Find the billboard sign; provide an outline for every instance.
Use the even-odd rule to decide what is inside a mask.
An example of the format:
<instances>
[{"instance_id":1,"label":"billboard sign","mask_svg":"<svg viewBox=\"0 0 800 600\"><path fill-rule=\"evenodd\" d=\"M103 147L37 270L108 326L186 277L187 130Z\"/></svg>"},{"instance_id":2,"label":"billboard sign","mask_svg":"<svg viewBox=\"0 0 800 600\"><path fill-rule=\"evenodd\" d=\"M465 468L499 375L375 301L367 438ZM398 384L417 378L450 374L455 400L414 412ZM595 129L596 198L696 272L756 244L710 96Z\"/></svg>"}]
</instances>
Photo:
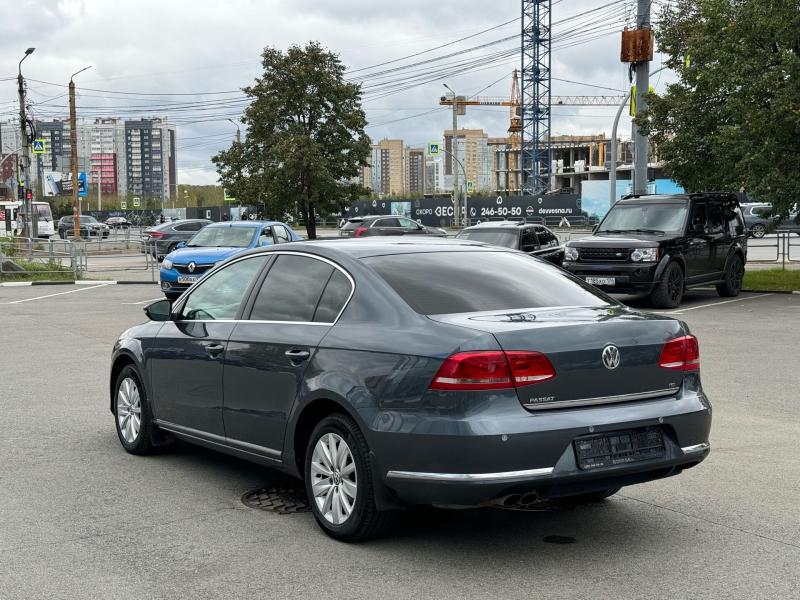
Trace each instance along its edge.
<instances>
[{"instance_id":1,"label":"billboard sign","mask_svg":"<svg viewBox=\"0 0 800 600\"><path fill-rule=\"evenodd\" d=\"M64 173L53 171L46 171L44 174L44 183L43 187L44 195L48 197L70 195L72 194L72 182L71 173ZM87 180L85 172L78 172L78 196L87 196Z\"/></svg>"}]
</instances>

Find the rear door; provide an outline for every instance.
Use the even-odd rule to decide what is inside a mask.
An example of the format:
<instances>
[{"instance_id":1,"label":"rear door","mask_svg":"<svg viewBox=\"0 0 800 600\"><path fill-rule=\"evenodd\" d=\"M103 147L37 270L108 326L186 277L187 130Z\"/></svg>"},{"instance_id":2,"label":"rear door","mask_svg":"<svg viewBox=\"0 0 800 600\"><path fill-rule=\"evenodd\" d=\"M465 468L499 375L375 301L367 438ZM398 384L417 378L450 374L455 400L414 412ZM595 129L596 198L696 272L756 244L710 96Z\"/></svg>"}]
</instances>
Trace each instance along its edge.
<instances>
[{"instance_id":1,"label":"rear door","mask_svg":"<svg viewBox=\"0 0 800 600\"><path fill-rule=\"evenodd\" d=\"M224 369L224 420L228 443L237 448L271 458L280 458L288 415L297 396L303 386L304 374L318 346L351 294L352 286L349 276L327 260L305 254L279 253L253 295L247 310L248 318L237 323L229 340Z\"/></svg>"},{"instance_id":2,"label":"rear door","mask_svg":"<svg viewBox=\"0 0 800 600\"><path fill-rule=\"evenodd\" d=\"M708 231L710 247L710 272L720 273L724 271L725 265L733 239L730 233L727 222L722 201L718 200L710 200L708 203Z\"/></svg>"},{"instance_id":3,"label":"rear door","mask_svg":"<svg viewBox=\"0 0 800 600\"><path fill-rule=\"evenodd\" d=\"M178 320L166 322L157 336L150 364L151 381L157 418L191 435L192 430L222 437L224 433L222 415L223 387L222 383L224 354L227 343L250 287L267 260L266 254L233 262L214 273L192 288L184 302L177 308Z\"/></svg>"},{"instance_id":4,"label":"rear door","mask_svg":"<svg viewBox=\"0 0 800 600\"><path fill-rule=\"evenodd\" d=\"M686 257L687 269L687 278L694 281L703 280L709 272L714 270L711 260L711 242L708 233L708 206L706 201L700 201L692 204L689 225L689 240ZM693 228L697 227L697 231Z\"/></svg>"}]
</instances>

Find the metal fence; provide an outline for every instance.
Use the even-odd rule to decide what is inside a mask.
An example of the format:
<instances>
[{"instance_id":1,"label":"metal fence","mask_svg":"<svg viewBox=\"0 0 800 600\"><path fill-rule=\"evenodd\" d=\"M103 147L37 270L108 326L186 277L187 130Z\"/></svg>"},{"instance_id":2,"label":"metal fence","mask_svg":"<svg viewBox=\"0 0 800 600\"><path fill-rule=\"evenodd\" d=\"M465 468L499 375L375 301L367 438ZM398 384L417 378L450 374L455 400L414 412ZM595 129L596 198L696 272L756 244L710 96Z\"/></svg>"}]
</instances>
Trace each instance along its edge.
<instances>
[{"instance_id":1,"label":"metal fence","mask_svg":"<svg viewBox=\"0 0 800 600\"><path fill-rule=\"evenodd\" d=\"M0 279L9 280L28 278L34 275L60 279L75 279L80 269L80 260L78 250L75 244L68 240L52 239L48 240L14 237L12 238L0 238Z\"/></svg>"},{"instance_id":2,"label":"metal fence","mask_svg":"<svg viewBox=\"0 0 800 600\"><path fill-rule=\"evenodd\" d=\"M800 262L800 237L796 232L784 231L779 231L774 235L770 235L760 238L748 238L748 263L780 263L783 268L788 264Z\"/></svg>"}]
</instances>

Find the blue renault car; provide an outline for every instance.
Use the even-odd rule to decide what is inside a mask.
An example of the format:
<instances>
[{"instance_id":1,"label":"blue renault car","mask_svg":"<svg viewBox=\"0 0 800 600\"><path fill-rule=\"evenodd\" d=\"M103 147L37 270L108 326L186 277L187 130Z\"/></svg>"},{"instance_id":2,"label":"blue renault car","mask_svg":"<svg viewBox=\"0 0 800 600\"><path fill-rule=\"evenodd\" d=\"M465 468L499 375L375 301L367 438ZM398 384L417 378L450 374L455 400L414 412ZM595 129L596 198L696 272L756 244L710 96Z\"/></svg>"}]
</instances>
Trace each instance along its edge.
<instances>
[{"instance_id":1,"label":"blue renault car","mask_svg":"<svg viewBox=\"0 0 800 600\"><path fill-rule=\"evenodd\" d=\"M216 223L206 226L185 243L181 242L176 250L167 255L162 262L160 270L160 288L167 298L174 300L218 263L247 249L302 240L303 238L297 234L286 224L274 221L234 221Z\"/></svg>"}]
</instances>

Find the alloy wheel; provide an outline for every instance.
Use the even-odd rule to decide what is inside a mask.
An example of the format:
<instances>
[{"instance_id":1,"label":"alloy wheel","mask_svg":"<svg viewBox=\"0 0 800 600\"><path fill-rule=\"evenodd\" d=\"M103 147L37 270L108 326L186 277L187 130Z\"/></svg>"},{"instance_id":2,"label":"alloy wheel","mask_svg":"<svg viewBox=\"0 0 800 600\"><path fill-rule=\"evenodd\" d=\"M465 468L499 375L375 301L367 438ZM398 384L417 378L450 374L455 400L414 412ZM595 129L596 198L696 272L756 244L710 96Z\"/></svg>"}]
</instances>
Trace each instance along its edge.
<instances>
[{"instance_id":1,"label":"alloy wheel","mask_svg":"<svg viewBox=\"0 0 800 600\"><path fill-rule=\"evenodd\" d=\"M130 377L126 377L120 384L118 390L116 404L117 421L120 433L125 441L130 444L134 443L139 435L141 424L141 399L139 390L136 381Z\"/></svg>"},{"instance_id":2,"label":"alloy wheel","mask_svg":"<svg viewBox=\"0 0 800 600\"><path fill-rule=\"evenodd\" d=\"M673 268L669 274L667 284L669 296L671 300L676 301L680 299L683 289L683 280L681 271L677 268Z\"/></svg>"},{"instance_id":3,"label":"alloy wheel","mask_svg":"<svg viewBox=\"0 0 800 600\"><path fill-rule=\"evenodd\" d=\"M763 238L766 232L766 228L763 225L759 224L757 224L752 227L752 233L755 238Z\"/></svg>"},{"instance_id":4,"label":"alloy wheel","mask_svg":"<svg viewBox=\"0 0 800 600\"><path fill-rule=\"evenodd\" d=\"M326 521L334 525L342 525L350 516L354 508L358 492L356 466L351 450L343 438L334 433L326 433L320 437L313 450L311 465L312 491L317 508Z\"/></svg>"},{"instance_id":5,"label":"alloy wheel","mask_svg":"<svg viewBox=\"0 0 800 600\"><path fill-rule=\"evenodd\" d=\"M740 260L735 260L732 267L730 279L731 285L733 289L737 291L741 290L743 284L744 270L744 266Z\"/></svg>"}]
</instances>

